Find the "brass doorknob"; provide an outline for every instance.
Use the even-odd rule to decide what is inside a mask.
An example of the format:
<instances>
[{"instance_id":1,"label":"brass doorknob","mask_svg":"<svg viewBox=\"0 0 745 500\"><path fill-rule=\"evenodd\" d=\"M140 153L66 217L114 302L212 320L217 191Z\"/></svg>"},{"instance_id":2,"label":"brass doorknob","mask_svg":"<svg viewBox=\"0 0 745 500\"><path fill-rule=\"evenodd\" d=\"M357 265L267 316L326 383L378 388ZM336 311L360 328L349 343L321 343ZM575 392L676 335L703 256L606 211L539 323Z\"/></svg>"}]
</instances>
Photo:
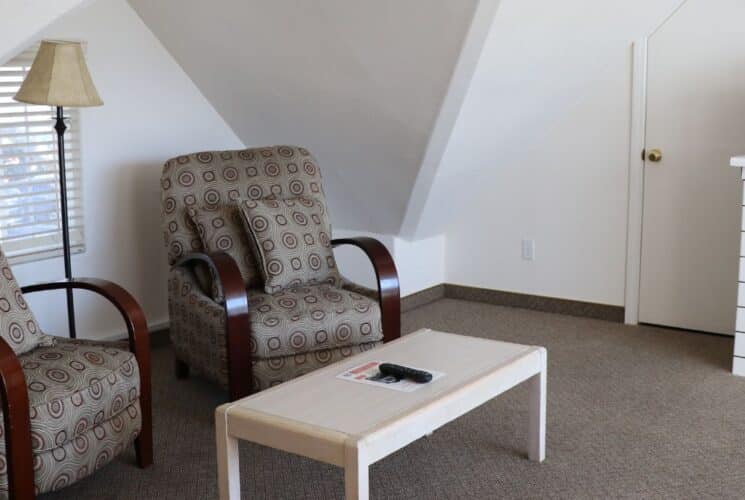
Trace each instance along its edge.
<instances>
[{"instance_id":1,"label":"brass doorknob","mask_svg":"<svg viewBox=\"0 0 745 500\"><path fill-rule=\"evenodd\" d=\"M647 159L652 162L659 162L663 159L662 151L658 149L653 149L649 151L647 155Z\"/></svg>"}]
</instances>

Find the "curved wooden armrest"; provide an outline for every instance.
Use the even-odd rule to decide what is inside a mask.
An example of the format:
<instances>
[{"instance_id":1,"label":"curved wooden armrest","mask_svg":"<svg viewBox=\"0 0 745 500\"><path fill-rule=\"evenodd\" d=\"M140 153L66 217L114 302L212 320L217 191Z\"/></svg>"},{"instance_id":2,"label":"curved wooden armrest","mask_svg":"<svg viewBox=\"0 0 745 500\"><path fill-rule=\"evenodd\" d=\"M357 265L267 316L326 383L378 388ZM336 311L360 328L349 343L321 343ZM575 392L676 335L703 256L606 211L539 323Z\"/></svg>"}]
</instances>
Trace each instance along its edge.
<instances>
[{"instance_id":1,"label":"curved wooden armrest","mask_svg":"<svg viewBox=\"0 0 745 500\"><path fill-rule=\"evenodd\" d=\"M400 323L401 319L400 300L400 288L397 270L393 259L386 247L378 240L368 237L356 237L352 238L333 239L331 243L334 247L342 245L352 245L361 249L369 258L374 268L378 284L379 299L383 326L384 343L400 337Z\"/></svg>"},{"instance_id":2,"label":"curved wooden armrest","mask_svg":"<svg viewBox=\"0 0 745 500\"><path fill-rule=\"evenodd\" d=\"M12 497L18 499L34 499L34 479L30 427L30 412L27 388L25 378L19 359L7 342L0 338L0 393L2 397L2 404L4 427L8 484Z\"/></svg>"},{"instance_id":3,"label":"curved wooden armrest","mask_svg":"<svg viewBox=\"0 0 745 500\"><path fill-rule=\"evenodd\" d=\"M151 372L149 334L145 314L138 302L127 290L115 283L106 280L94 278L73 278L73 279L29 285L21 288L23 293L31 293L40 291L81 289L93 292L105 298L115 306L120 313L127 327L128 333L129 350L134 354L138 365L140 377L140 408L142 416L142 427L138 442L143 443L143 448L138 447L138 460L143 468L152 463L152 427Z\"/></svg>"},{"instance_id":4,"label":"curved wooden armrest","mask_svg":"<svg viewBox=\"0 0 745 500\"><path fill-rule=\"evenodd\" d=\"M130 293L122 287L110 281L94 278L74 278L67 280L62 280L54 282L34 284L22 287L22 293L27 294L41 291L77 289L88 290L104 297L116 307L124 320L127 327L130 351L134 353L139 360L149 360L149 335L145 315L140 305Z\"/></svg>"},{"instance_id":5,"label":"curved wooden armrest","mask_svg":"<svg viewBox=\"0 0 745 500\"><path fill-rule=\"evenodd\" d=\"M212 270L212 275L217 277L225 299L223 305L226 315L227 354L230 398L235 400L249 395L253 384L251 366L249 306L245 285L239 269L233 258L223 252L210 253L192 253L185 256L175 263L174 267L187 267L199 263L207 265Z\"/></svg>"}]
</instances>

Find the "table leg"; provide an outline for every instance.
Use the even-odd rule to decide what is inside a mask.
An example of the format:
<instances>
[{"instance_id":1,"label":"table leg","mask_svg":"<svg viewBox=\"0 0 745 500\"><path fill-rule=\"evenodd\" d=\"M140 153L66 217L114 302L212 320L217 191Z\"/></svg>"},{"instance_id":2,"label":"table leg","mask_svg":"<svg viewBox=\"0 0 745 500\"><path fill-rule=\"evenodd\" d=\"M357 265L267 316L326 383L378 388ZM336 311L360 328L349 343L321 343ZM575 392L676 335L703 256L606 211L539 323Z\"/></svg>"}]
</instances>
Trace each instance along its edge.
<instances>
[{"instance_id":1,"label":"table leg","mask_svg":"<svg viewBox=\"0 0 745 500\"><path fill-rule=\"evenodd\" d=\"M541 349L541 367L540 372L529 379L530 395L530 408L528 438L528 454L530 459L541 462L545 459L546 411L547 367L547 354L545 349Z\"/></svg>"},{"instance_id":2,"label":"table leg","mask_svg":"<svg viewBox=\"0 0 745 500\"><path fill-rule=\"evenodd\" d=\"M230 435L228 431L227 420L227 416L228 404L217 408L215 420L216 424L217 459L218 471L218 482L219 496L220 500L240 500L241 495L240 488L239 461L238 440Z\"/></svg>"},{"instance_id":3,"label":"table leg","mask_svg":"<svg viewBox=\"0 0 745 500\"><path fill-rule=\"evenodd\" d=\"M345 492L346 500L369 500L369 466L366 461L363 453L359 448L356 443L347 443L345 453L345 463L344 467L345 475Z\"/></svg>"}]
</instances>

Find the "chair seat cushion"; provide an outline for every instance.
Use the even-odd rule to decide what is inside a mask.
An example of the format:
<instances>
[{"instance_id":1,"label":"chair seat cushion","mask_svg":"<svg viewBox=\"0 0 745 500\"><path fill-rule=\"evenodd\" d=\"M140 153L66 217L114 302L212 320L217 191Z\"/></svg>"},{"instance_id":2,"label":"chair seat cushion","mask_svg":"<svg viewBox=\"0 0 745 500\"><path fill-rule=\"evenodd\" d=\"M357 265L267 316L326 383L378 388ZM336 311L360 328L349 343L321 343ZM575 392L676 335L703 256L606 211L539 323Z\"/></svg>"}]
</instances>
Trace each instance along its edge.
<instances>
[{"instance_id":1,"label":"chair seat cushion","mask_svg":"<svg viewBox=\"0 0 745 500\"><path fill-rule=\"evenodd\" d=\"M320 285L295 287L275 294L268 294L261 290L248 290L250 318L252 332L251 341L251 353L258 358L271 358L378 341L383 339L380 309L377 302L358 293L325 284Z\"/></svg>"},{"instance_id":2,"label":"chair seat cushion","mask_svg":"<svg viewBox=\"0 0 745 500\"><path fill-rule=\"evenodd\" d=\"M106 344L82 340L58 339L53 346L40 347L19 356L26 380L29 395L32 448L35 453L56 448L115 416L137 401L140 394L138 366L133 354L115 344Z\"/></svg>"},{"instance_id":3,"label":"chair seat cushion","mask_svg":"<svg viewBox=\"0 0 745 500\"><path fill-rule=\"evenodd\" d=\"M35 452L33 458L34 482L37 495L63 488L92 474L120 455L125 448L131 444L140 433L142 426L140 405L139 401L128 406L117 415L93 427L58 447L48 450ZM5 465L6 455L4 440L0 440L0 462L3 466L0 470L0 499L8 499L8 479Z\"/></svg>"},{"instance_id":4,"label":"chair seat cushion","mask_svg":"<svg viewBox=\"0 0 745 500\"><path fill-rule=\"evenodd\" d=\"M303 353L287 356L253 360L252 364L253 372L253 390L261 391L306 374L318 369L360 353L368 351L382 345L382 342L372 342L350 346L346 346L333 349L328 349L307 353Z\"/></svg>"}]
</instances>

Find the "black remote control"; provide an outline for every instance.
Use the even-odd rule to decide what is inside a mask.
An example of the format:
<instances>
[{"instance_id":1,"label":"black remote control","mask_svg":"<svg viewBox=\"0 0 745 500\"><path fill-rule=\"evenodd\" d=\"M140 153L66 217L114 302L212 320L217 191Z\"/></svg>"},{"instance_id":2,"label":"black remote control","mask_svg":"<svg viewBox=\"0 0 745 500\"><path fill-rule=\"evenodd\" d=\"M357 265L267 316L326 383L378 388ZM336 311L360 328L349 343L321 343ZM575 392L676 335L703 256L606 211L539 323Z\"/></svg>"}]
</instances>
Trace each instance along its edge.
<instances>
[{"instance_id":1,"label":"black remote control","mask_svg":"<svg viewBox=\"0 0 745 500\"><path fill-rule=\"evenodd\" d=\"M428 372L390 363L381 363L378 368L383 375L392 376L396 377L400 379L405 378L412 380L418 383L429 383L432 379L432 374Z\"/></svg>"}]
</instances>

